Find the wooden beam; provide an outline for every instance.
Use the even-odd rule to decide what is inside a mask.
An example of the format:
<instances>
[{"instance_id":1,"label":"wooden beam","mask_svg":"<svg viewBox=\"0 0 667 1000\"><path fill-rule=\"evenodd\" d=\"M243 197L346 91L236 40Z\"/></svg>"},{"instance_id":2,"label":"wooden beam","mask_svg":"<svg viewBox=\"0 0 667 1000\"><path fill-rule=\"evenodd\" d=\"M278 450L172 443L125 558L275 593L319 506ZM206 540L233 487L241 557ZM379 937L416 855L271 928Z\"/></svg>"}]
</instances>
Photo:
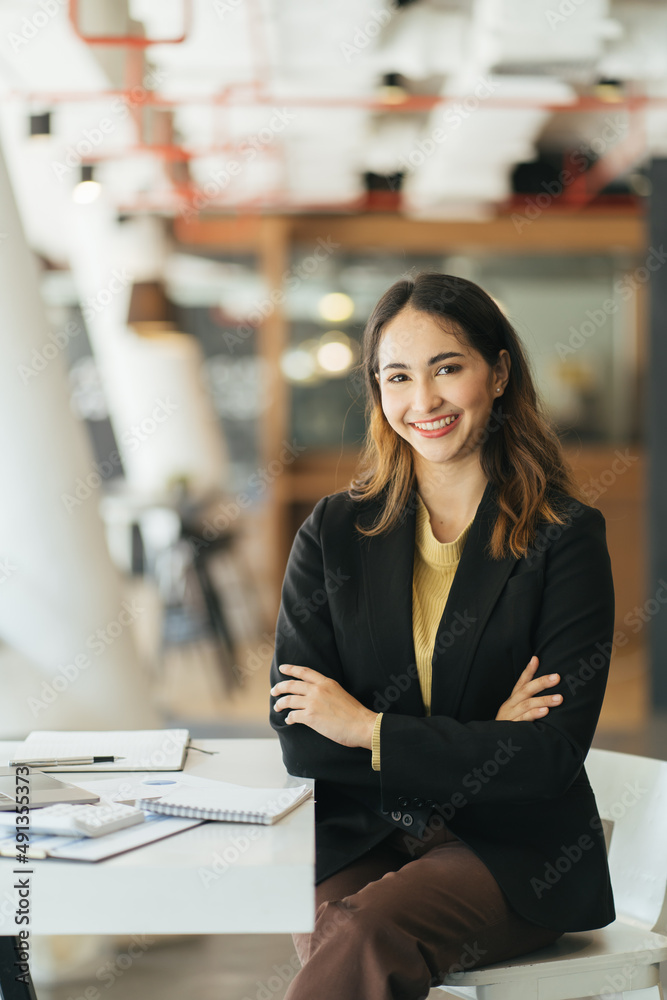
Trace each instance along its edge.
<instances>
[{"instance_id":1,"label":"wooden beam","mask_svg":"<svg viewBox=\"0 0 667 1000\"><path fill-rule=\"evenodd\" d=\"M417 253L479 252L495 248L518 253L573 251L607 252L617 249L644 251L647 236L643 217L633 213L604 214L590 213L550 213L540 212L531 220L526 212L498 217L486 222L432 222L408 219L395 215L323 216L301 216L294 218L293 241L309 243L319 236L337 241L346 249L413 251Z\"/></svg>"},{"instance_id":2,"label":"wooden beam","mask_svg":"<svg viewBox=\"0 0 667 1000\"><path fill-rule=\"evenodd\" d=\"M256 251L259 243L263 218L256 214L233 216L195 216L188 218L176 214L173 223L173 232L175 240L181 244L201 247L233 249L244 252Z\"/></svg>"},{"instance_id":3,"label":"wooden beam","mask_svg":"<svg viewBox=\"0 0 667 1000\"><path fill-rule=\"evenodd\" d=\"M281 372L280 359L289 342L289 327L283 305L284 297L283 276L289 262L289 218L276 216L261 218L258 236L259 269L264 281L266 298L259 305L265 318L258 329L257 353L262 365L262 395L266 404L259 423L259 441L261 462L273 485L267 508L266 521L265 550L277 606L283 574L291 542L287 525L287 511L274 484L280 483L287 467L281 469L280 455L289 436L290 393L287 383Z\"/></svg>"},{"instance_id":4,"label":"wooden beam","mask_svg":"<svg viewBox=\"0 0 667 1000\"><path fill-rule=\"evenodd\" d=\"M519 253L572 251L587 252L607 252L618 249L642 252L646 245L647 237L644 217L633 210L612 213L593 210L573 212L541 210L528 195L524 209L483 222L413 220L394 214L371 213L354 215L231 216L205 215L187 222L181 219L174 221L175 236L181 243L216 248L257 248L263 223L271 219L283 219L289 225L293 242L311 244L319 238L330 238L346 249L411 251L421 253L475 252L498 249Z\"/></svg>"}]
</instances>

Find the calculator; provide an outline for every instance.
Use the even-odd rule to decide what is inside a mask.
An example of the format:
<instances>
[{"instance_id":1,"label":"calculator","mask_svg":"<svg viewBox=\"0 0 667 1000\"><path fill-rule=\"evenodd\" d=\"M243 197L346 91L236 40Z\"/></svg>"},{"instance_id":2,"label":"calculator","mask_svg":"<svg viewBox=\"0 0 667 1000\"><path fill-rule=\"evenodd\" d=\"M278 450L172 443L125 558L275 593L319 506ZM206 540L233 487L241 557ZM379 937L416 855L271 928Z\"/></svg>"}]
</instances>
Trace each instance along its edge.
<instances>
[{"instance_id":1,"label":"calculator","mask_svg":"<svg viewBox=\"0 0 667 1000\"><path fill-rule=\"evenodd\" d=\"M96 837L111 833L142 822L145 818L143 811L135 807L119 803L102 803L98 805L81 805L62 803L31 811L29 832L40 835L79 836Z\"/></svg>"}]
</instances>

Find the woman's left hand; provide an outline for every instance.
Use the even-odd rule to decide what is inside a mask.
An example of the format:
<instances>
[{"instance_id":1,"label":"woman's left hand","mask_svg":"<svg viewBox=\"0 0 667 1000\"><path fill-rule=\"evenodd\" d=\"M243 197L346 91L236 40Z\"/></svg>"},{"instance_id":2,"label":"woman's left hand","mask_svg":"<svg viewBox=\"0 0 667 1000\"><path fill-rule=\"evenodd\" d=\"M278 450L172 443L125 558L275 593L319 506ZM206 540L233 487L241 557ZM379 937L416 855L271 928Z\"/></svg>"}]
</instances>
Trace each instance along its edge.
<instances>
[{"instance_id":1,"label":"woman's left hand","mask_svg":"<svg viewBox=\"0 0 667 1000\"><path fill-rule=\"evenodd\" d=\"M280 681L273 686L270 693L274 696L280 696L274 706L276 711L291 710L285 720L288 725L298 723L305 724L322 735L344 746L371 748L371 737L377 713L366 708L334 680L308 667L290 664L282 664L278 667L283 674L291 675L290 679Z\"/></svg>"}]
</instances>

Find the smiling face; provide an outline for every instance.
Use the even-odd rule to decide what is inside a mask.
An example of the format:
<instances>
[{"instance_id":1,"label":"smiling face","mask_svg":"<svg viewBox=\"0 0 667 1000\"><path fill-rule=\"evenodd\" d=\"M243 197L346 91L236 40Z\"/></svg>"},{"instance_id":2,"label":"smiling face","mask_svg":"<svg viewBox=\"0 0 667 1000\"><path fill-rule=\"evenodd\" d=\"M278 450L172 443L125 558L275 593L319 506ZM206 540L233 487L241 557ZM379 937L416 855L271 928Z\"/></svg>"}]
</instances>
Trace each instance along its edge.
<instances>
[{"instance_id":1,"label":"smiling face","mask_svg":"<svg viewBox=\"0 0 667 1000\"><path fill-rule=\"evenodd\" d=\"M383 411L389 424L412 448L417 474L428 466L470 460L479 449L494 400L502 396L509 374L509 353L503 349L495 366L489 366L482 356L462 339L451 334L430 314L411 309L408 305L385 326L378 349L378 380Z\"/></svg>"}]
</instances>

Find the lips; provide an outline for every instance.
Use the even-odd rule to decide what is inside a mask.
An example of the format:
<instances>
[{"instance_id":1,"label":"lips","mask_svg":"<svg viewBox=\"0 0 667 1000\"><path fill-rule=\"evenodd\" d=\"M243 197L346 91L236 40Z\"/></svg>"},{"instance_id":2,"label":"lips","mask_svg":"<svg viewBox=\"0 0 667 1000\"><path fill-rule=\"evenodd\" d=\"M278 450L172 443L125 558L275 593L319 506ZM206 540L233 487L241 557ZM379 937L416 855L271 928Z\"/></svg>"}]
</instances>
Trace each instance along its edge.
<instances>
[{"instance_id":1,"label":"lips","mask_svg":"<svg viewBox=\"0 0 667 1000\"><path fill-rule=\"evenodd\" d=\"M449 414L444 417L434 420L414 422L410 424L422 437L441 437L451 432L457 426L460 414Z\"/></svg>"},{"instance_id":2,"label":"lips","mask_svg":"<svg viewBox=\"0 0 667 1000\"><path fill-rule=\"evenodd\" d=\"M456 420L459 414L450 414L434 420L413 422L413 425L417 427L421 430L434 430L448 425Z\"/></svg>"}]
</instances>

